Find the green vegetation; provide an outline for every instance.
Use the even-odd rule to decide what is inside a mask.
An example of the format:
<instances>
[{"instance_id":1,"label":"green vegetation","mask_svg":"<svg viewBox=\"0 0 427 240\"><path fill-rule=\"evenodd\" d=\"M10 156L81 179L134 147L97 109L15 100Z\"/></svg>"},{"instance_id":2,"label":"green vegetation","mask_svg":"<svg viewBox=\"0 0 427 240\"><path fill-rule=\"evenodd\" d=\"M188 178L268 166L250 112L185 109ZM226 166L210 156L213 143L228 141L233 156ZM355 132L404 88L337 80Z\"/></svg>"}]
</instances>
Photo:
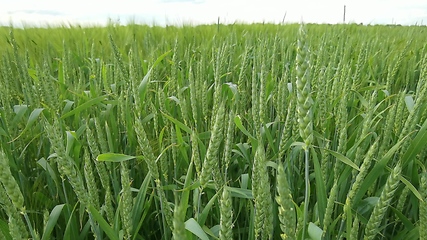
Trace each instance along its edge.
<instances>
[{"instance_id":1,"label":"green vegetation","mask_svg":"<svg viewBox=\"0 0 427 240\"><path fill-rule=\"evenodd\" d=\"M419 26L404 27L344 25L229 25L148 27L139 25L117 26L111 23L108 27L11 28L0 28L0 239L281 239L424 239L427 235L427 169L427 46L425 40L427 28Z\"/></svg>"}]
</instances>

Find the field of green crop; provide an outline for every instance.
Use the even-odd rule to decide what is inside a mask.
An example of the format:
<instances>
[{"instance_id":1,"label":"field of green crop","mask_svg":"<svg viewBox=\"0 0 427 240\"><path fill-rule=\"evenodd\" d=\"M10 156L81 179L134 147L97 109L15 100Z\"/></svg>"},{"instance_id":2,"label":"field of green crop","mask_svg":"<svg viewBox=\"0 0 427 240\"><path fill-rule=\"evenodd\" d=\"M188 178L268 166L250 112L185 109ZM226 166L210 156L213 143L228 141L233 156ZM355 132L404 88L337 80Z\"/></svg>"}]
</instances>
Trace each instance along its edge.
<instances>
[{"instance_id":1,"label":"field of green crop","mask_svg":"<svg viewBox=\"0 0 427 240\"><path fill-rule=\"evenodd\" d=\"M105 27L0 28L0 239L178 239L328 239L427 239L427 59L426 26L299 25L274 25L264 24L148 27L134 24L119 26L112 23Z\"/></svg>"}]
</instances>

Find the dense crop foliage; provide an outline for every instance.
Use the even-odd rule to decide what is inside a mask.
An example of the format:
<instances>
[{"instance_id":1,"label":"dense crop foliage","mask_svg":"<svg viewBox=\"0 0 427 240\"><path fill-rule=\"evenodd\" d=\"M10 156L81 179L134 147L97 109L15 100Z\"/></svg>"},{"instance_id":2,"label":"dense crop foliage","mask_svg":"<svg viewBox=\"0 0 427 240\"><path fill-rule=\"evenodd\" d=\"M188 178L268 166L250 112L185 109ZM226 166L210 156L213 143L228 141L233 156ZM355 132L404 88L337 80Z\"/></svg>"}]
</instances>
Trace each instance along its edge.
<instances>
[{"instance_id":1,"label":"dense crop foliage","mask_svg":"<svg viewBox=\"0 0 427 240\"><path fill-rule=\"evenodd\" d=\"M335 25L226 25L168 27L118 26L112 24L103 28L71 28L24 29L2 28L0 34L0 239L305 239L427 239L427 234L427 105L427 56L426 27Z\"/></svg>"}]
</instances>

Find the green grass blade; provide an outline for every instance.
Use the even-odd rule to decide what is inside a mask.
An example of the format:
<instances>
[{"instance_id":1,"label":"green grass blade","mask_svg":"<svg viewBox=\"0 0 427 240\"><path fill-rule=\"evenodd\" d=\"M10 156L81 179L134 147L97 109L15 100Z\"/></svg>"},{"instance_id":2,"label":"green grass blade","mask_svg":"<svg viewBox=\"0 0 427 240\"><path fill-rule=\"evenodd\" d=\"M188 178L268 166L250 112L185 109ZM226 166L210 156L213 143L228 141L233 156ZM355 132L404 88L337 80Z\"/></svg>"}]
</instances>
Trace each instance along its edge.
<instances>
[{"instance_id":1,"label":"green grass blade","mask_svg":"<svg viewBox=\"0 0 427 240\"><path fill-rule=\"evenodd\" d=\"M315 180L316 191L317 207L317 208L319 212L320 223L323 227L323 219L325 214L327 203L327 198L325 182L323 176L322 171L319 160L318 161L317 154L312 147L311 149L314 168Z\"/></svg>"},{"instance_id":2,"label":"green grass blade","mask_svg":"<svg viewBox=\"0 0 427 240\"><path fill-rule=\"evenodd\" d=\"M108 95L103 95L89 100L78 106L74 109L68 112L61 116L61 119L64 119L68 117L72 116L81 112L103 101L107 98Z\"/></svg>"},{"instance_id":3,"label":"green grass blade","mask_svg":"<svg viewBox=\"0 0 427 240\"><path fill-rule=\"evenodd\" d=\"M190 190L188 189L191 185L192 181L193 165L194 164L190 163L185 180L184 185L184 190L182 191L181 202L180 202L182 209L187 209L188 205L189 198L190 194Z\"/></svg>"},{"instance_id":4,"label":"green grass blade","mask_svg":"<svg viewBox=\"0 0 427 240\"><path fill-rule=\"evenodd\" d=\"M401 146L406 139L407 138L404 138L393 146L390 149L374 166L372 170L369 172L355 196L354 199L354 204L358 205L357 204L363 197L366 192L369 188L384 171L386 167L388 162L393 156L396 152Z\"/></svg>"},{"instance_id":5,"label":"green grass blade","mask_svg":"<svg viewBox=\"0 0 427 240\"><path fill-rule=\"evenodd\" d=\"M404 183L417 198L421 201L425 201L419 192L413 185L412 183L402 176L400 176L398 177L400 181Z\"/></svg>"},{"instance_id":6,"label":"green grass blade","mask_svg":"<svg viewBox=\"0 0 427 240\"><path fill-rule=\"evenodd\" d=\"M66 229L65 227L64 234L64 240L71 240L78 239L79 236L78 231L79 230L78 225L78 220L77 220L75 215L77 206L80 204L76 203L72 209L72 211L70 211L71 206L67 204L66 207L65 205L67 211L65 211L65 219L67 222Z\"/></svg>"},{"instance_id":7,"label":"green grass blade","mask_svg":"<svg viewBox=\"0 0 427 240\"><path fill-rule=\"evenodd\" d=\"M132 156L123 154L113 153L103 153L105 154L100 154L96 159L97 161L106 162L121 162L131 160L137 158L136 156Z\"/></svg>"},{"instance_id":8,"label":"green grass blade","mask_svg":"<svg viewBox=\"0 0 427 240\"><path fill-rule=\"evenodd\" d=\"M327 151L337 158L339 160L345 164L349 166L358 171L360 171L359 167L350 160L350 159L343 155L337 152L327 149L323 148L323 150Z\"/></svg>"},{"instance_id":9,"label":"green grass blade","mask_svg":"<svg viewBox=\"0 0 427 240\"><path fill-rule=\"evenodd\" d=\"M240 188L230 187L227 186L226 189L231 192L231 197L235 198L252 199L253 199L253 197L252 190Z\"/></svg>"},{"instance_id":10,"label":"green grass blade","mask_svg":"<svg viewBox=\"0 0 427 240\"><path fill-rule=\"evenodd\" d=\"M1 127L0 128L0 136L8 136L7 132Z\"/></svg>"},{"instance_id":11,"label":"green grass blade","mask_svg":"<svg viewBox=\"0 0 427 240\"><path fill-rule=\"evenodd\" d=\"M7 238L4 240L12 240L12 235L11 237L10 232L7 222L2 219L0 219L0 230L3 234L4 238L5 237Z\"/></svg>"},{"instance_id":12,"label":"green grass blade","mask_svg":"<svg viewBox=\"0 0 427 240\"><path fill-rule=\"evenodd\" d=\"M192 132L191 129L181 122L174 118L162 112L163 115L177 126L181 129L188 133L189 134L193 133Z\"/></svg>"},{"instance_id":13,"label":"green grass blade","mask_svg":"<svg viewBox=\"0 0 427 240\"><path fill-rule=\"evenodd\" d=\"M403 162L403 166L404 166L410 162L411 160L415 159L416 155L420 152L426 148L427 138L427 118L418 132L414 139L412 140L410 145L408 149L403 156L401 160Z\"/></svg>"},{"instance_id":14,"label":"green grass blade","mask_svg":"<svg viewBox=\"0 0 427 240\"><path fill-rule=\"evenodd\" d=\"M203 229L199 224L194 218L189 218L185 223L185 228L192 233L198 237L203 240L209 240L209 238L208 236Z\"/></svg>"},{"instance_id":15,"label":"green grass blade","mask_svg":"<svg viewBox=\"0 0 427 240\"><path fill-rule=\"evenodd\" d=\"M60 215L65 204L61 204L54 207L49 216L48 220L44 229L43 235L41 239L44 240L50 239L50 236L53 230L57 223L57 221Z\"/></svg>"},{"instance_id":16,"label":"green grass blade","mask_svg":"<svg viewBox=\"0 0 427 240\"><path fill-rule=\"evenodd\" d=\"M44 109L45 108L35 108L31 113L27 121L27 123L25 127L18 136L14 139L11 141L15 141L27 131L37 119ZM1 127L0 129L0 135L1 133Z\"/></svg>"},{"instance_id":17,"label":"green grass blade","mask_svg":"<svg viewBox=\"0 0 427 240\"><path fill-rule=\"evenodd\" d=\"M26 105L15 105L14 107L14 111L16 115L15 116L12 121L14 123L18 123L22 118L28 109L28 106Z\"/></svg>"},{"instance_id":18,"label":"green grass blade","mask_svg":"<svg viewBox=\"0 0 427 240\"><path fill-rule=\"evenodd\" d=\"M88 208L89 212L91 213L94 220L99 224L101 228L111 240L119 240L118 234L114 230L107 222L102 216L94 207L90 205Z\"/></svg>"},{"instance_id":19,"label":"green grass blade","mask_svg":"<svg viewBox=\"0 0 427 240\"><path fill-rule=\"evenodd\" d=\"M206 205L202 212L199 216L198 219L198 223L203 226L205 223L210 211L216 200L218 196L219 192L217 192L209 201Z\"/></svg>"},{"instance_id":20,"label":"green grass blade","mask_svg":"<svg viewBox=\"0 0 427 240\"><path fill-rule=\"evenodd\" d=\"M147 194L148 187L150 183L151 178L151 174L149 172L145 177L143 183L142 183L140 188L139 188L137 196L136 196L132 211L132 218L134 223L139 222L141 220L144 210L145 203L145 199ZM139 230L141 226L140 225L136 227L138 228L134 228L134 233L133 235L135 240L136 234Z\"/></svg>"},{"instance_id":21,"label":"green grass blade","mask_svg":"<svg viewBox=\"0 0 427 240\"><path fill-rule=\"evenodd\" d=\"M312 240L321 240L322 238L323 230L314 224L315 223L310 222L308 226L308 234Z\"/></svg>"},{"instance_id":22,"label":"green grass blade","mask_svg":"<svg viewBox=\"0 0 427 240\"><path fill-rule=\"evenodd\" d=\"M266 139L267 137L269 148L270 146L274 153L275 154L279 153L278 152L278 148L277 144L273 144L275 143L272 133L269 128L269 126L273 126L273 124L267 124L262 128L264 135L265 133Z\"/></svg>"},{"instance_id":23,"label":"green grass blade","mask_svg":"<svg viewBox=\"0 0 427 240\"><path fill-rule=\"evenodd\" d=\"M163 54L159 57L157 59L153 65L149 70L142 80L138 87L138 91L141 103L144 101L146 92L148 91L149 81L151 74L152 70L172 51L169 51Z\"/></svg>"},{"instance_id":24,"label":"green grass blade","mask_svg":"<svg viewBox=\"0 0 427 240\"><path fill-rule=\"evenodd\" d=\"M236 125L242 132L243 133L251 139L251 142L257 142L257 141L247 130L243 125L241 120L240 116L235 116L234 121Z\"/></svg>"}]
</instances>

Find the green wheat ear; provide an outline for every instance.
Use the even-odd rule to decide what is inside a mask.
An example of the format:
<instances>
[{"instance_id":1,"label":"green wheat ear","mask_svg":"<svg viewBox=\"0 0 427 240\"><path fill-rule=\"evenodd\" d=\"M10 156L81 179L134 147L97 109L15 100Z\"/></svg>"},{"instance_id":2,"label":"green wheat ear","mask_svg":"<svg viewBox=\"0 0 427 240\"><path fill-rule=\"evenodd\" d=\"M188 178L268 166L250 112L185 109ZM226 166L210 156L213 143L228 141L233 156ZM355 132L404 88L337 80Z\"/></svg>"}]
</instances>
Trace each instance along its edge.
<instances>
[{"instance_id":1,"label":"green wheat ear","mask_svg":"<svg viewBox=\"0 0 427 240\"><path fill-rule=\"evenodd\" d=\"M220 230L219 235L221 240L229 240L233 239L233 219L232 202L231 197L229 192L230 191L225 188L224 187L222 194L222 196L220 202L220 211L221 215L220 220Z\"/></svg>"},{"instance_id":2,"label":"green wheat ear","mask_svg":"<svg viewBox=\"0 0 427 240\"><path fill-rule=\"evenodd\" d=\"M283 240L287 239L292 240L290 239L295 239L296 219L296 215L295 208L293 201L292 196L286 176L283 165L282 163L278 163L277 176L277 192L276 201L278 205L279 216L278 217L280 221L280 227L282 231L281 237Z\"/></svg>"},{"instance_id":3,"label":"green wheat ear","mask_svg":"<svg viewBox=\"0 0 427 240\"><path fill-rule=\"evenodd\" d=\"M214 171L214 167L218 165L218 154L221 141L222 143L223 130L224 126L223 122L225 110L225 105L221 104L216 115L209 144L205 157L201 171L200 178L200 183L202 187L205 187L208 182L212 176L212 174Z\"/></svg>"},{"instance_id":4,"label":"green wheat ear","mask_svg":"<svg viewBox=\"0 0 427 240\"><path fill-rule=\"evenodd\" d=\"M20 213L21 209L17 209L16 206L5 188L3 179L0 185L0 197L1 207L6 213L9 219L8 225L11 236L15 239L23 239L28 236L28 233L25 226ZM1 158L5 157L5 154L0 150L0 157ZM1 176L7 176L2 173L4 173L4 169L2 169ZM10 179L6 180L10 182Z\"/></svg>"},{"instance_id":5,"label":"green wheat ear","mask_svg":"<svg viewBox=\"0 0 427 240\"><path fill-rule=\"evenodd\" d=\"M3 151L4 150L0 149L0 183L3 184L4 189L5 189L7 194L12 202L15 208L20 211L24 208L24 199L17 182L16 181L12 174L10 170L9 160L6 155Z\"/></svg>"},{"instance_id":6,"label":"green wheat ear","mask_svg":"<svg viewBox=\"0 0 427 240\"><path fill-rule=\"evenodd\" d=\"M379 227L387 210L390 203L394 196L394 194L400 182L398 178L400 174L402 169L399 163L393 170L388 178L384 188L376 205L375 206L366 226L365 231L364 240L371 240L375 238L379 231Z\"/></svg>"},{"instance_id":7,"label":"green wheat ear","mask_svg":"<svg viewBox=\"0 0 427 240\"><path fill-rule=\"evenodd\" d=\"M336 181L334 181L334 183L330 191L329 197L327 201L327 205L324 218L323 231L323 237L325 237L331 224L333 220L332 216L338 191L338 182Z\"/></svg>"},{"instance_id":8,"label":"green wheat ear","mask_svg":"<svg viewBox=\"0 0 427 240\"><path fill-rule=\"evenodd\" d=\"M419 234L420 239L427 239L427 172L421 174L420 183L420 193L422 196L422 200L424 201L419 200Z\"/></svg>"},{"instance_id":9,"label":"green wheat ear","mask_svg":"<svg viewBox=\"0 0 427 240\"><path fill-rule=\"evenodd\" d=\"M306 33L305 26L301 24L298 34L296 62L296 81L297 103L298 123L300 134L306 146L310 146L313 141L313 114L312 109L313 101L311 95L311 80L309 74L309 54L306 42Z\"/></svg>"},{"instance_id":10,"label":"green wheat ear","mask_svg":"<svg viewBox=\"0 0 427 240\"><path fill-rule=\"evenodd\" d=\"M124 227L126 239L131 239L132 235L133 227L133 221L131 217L132 215L133 201L130 183L129 170L129 162L121 162L120 165L120 171L122 190L122 194L121 198L122 202L121 209L120 209Z\"/></svg>"},{"instance_id":11,"label":"green wheat ear","mask_svg":"<svg viewBox=\"0 0 427 240\"><path fill-rule=\"evenodd\" d=\"M310 162L309 148L313 142L313 112L312 108L313 102L311 95L311 82L309 74L310 71L309 66L309 54L306 42L307 35L305 30L305 26L301 24L299 29L296 53L296 82L297 102L296 106L297 110L297 118L300 135L305 144L303 147L305 156L304 166L305 172L304 215L303 238L305 238L306 226L308 223L308 217L310 193L310 182L309 178Z\"/></svg>"},{"instance_id":12,"label":"green wheat ear","mask_svg":"<svg viewBox=\"0 0 427 240\"><path fill-rule=\"evenodd\" d=\"M271 196L269 178L267 168L267 163L265 151L263 145L259 144L256 151L254 160L252 182L253 182L252 191L254 198L255 205L254 228L255 239L267 239L271 238L273 227L272 204L272 200Z\"/></svg>"},{"instance_id":13,"label":"green wheat ear","mask_svg":"<svg viewBox=\"0 0 427 240\"><path fill-rule=\"evenodd\" d=\"M53 150L57 155L56 161L58 165L58 171L63 177L67 177L77 196L79 200L84 206L88 206L89 200L88 193L84 185L83 179L81 174L79 170L75 168L74 160L67 154L65 145L60 126L61 122L59 119L55 118L52 125L46 120L44 121L46 134L47 135L52 146L51 146Z\"/></svg>"}]
</instances>

